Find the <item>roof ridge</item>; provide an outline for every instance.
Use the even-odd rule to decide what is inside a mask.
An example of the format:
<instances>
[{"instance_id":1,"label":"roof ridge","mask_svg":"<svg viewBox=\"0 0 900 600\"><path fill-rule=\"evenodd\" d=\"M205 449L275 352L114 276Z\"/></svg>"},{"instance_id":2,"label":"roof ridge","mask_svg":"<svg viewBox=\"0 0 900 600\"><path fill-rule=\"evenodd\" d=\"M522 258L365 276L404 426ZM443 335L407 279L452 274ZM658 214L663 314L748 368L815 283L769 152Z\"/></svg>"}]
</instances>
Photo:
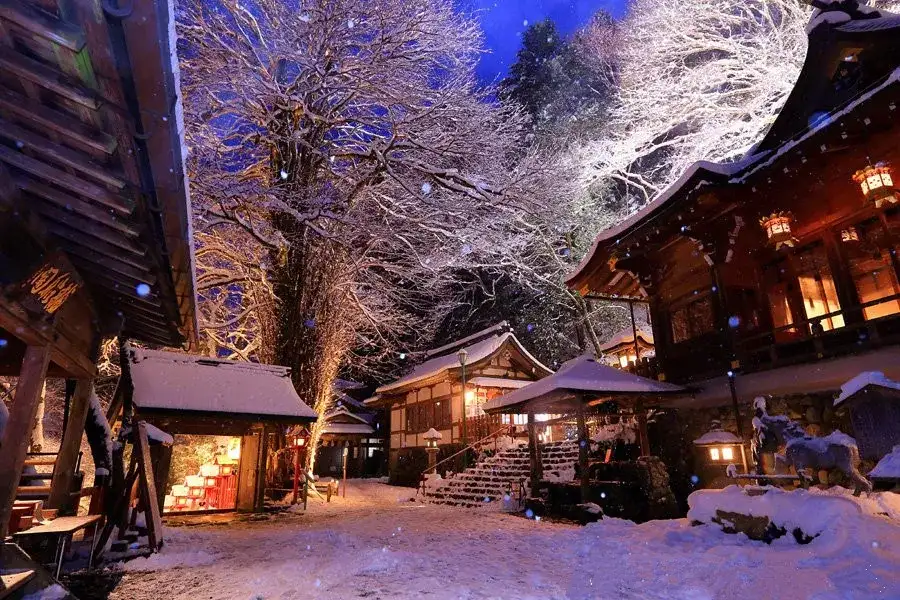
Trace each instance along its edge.
<instances>
[{"instance_id":1,"label":"roof ridge","mask_svg":"<svg viewBox=\"0 0 900 600\"><path fill-rule=\"evenodd\" d=\"M438 356L444 355L456 350L465 344L476 343L494 333L504 333L512 330L508 322L504 320L492 326L470 335L436 348L425 351L424 356L428 359Z\"/></svg>"}]
</instances>

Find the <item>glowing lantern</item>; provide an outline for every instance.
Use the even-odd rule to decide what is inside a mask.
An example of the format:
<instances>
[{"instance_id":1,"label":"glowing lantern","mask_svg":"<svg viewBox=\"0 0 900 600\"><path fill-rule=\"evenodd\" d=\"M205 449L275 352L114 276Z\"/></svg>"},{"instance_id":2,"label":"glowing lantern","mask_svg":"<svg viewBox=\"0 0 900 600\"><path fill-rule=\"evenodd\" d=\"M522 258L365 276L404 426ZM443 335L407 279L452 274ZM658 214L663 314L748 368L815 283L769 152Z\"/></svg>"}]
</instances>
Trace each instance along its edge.
<instances>
[{"instance_id":1,"label":"glowing lantern","mask_svg":"<svg viewBox=\"0 0 900 600\"><path fill-rule=\"evenodd\" d=\"M793 216L787 212L777 212L760 219L760 224L766 232L769 243L773 245L777 251L783 246L794 247L795 241L792 235L792 228Z\"/></svg>"},{"instance_id":2,"label":"glowing lantern","mask_svg":"<svg viewBox=\"0 0 900 600\"><path fill-rule=\"evenodd\" d=\"M892 176L892 168L885 163L880 163L875 166L868 166L854 174L853 180L860 185L863 194L868 202L873 203L876 208L880 208L885 202L894 204L898 202L893 183Z\"/></svg>"},{"instance_id":3,"label":"glowing lantern","mask_svg":"<svg viewBox=\"0 0 900 600\"><path fill-rule=\"evenodd\" d=\"M851 227L841 230L841 239L843 243L859 242L859 236L858 232L855 227Z\"/></svg>"}]
</instances>

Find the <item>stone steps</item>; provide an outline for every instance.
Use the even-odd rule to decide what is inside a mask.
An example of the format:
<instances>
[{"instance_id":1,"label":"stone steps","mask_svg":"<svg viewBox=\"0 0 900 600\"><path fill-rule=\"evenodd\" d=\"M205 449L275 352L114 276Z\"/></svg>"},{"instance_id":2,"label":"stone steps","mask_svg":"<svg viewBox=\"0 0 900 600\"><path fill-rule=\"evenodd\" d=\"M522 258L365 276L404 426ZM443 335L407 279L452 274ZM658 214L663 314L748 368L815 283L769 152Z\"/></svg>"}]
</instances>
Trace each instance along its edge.
<instances>
[{"instance_id":1,"label":"stone steps","mask_svg":"<svg viewBox=\"0 0 900 600\"><path fill-rule=\"evenodd\" d=\"M443 486L429 491L426 498L429 503L469 507L483 506L503 501L504 497L511 488L514 493L518 491L519 485L530 478L530 460L527 447L520 447L501 451L458 474L453 475ZM542 447L542 460L544 473L555 473L572 467L578 460L578 445L574 442L559 442Z\"/></svg>"}]
</instances>

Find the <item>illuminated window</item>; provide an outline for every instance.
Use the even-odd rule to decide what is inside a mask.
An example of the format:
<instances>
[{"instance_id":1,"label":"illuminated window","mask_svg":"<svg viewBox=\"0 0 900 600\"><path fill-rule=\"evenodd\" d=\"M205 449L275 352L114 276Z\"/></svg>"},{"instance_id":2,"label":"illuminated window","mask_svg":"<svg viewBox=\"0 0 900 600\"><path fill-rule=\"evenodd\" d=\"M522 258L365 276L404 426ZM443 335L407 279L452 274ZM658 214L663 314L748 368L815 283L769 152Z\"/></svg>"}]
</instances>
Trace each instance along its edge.
<instances>
[{"instance_id":1,"label":"illuminated window","mask_svg":"<svg viewBox=\"0 0 900 600\"><path fill-rule=\"evenodd\" d=\"M820 244L806 249L797 256L798 274L799 285L807 318L811 319L840 311L841 309L833 279L825 254L824 249ZM824 331L844 327L844 320L842 315L833 315L817 321ZM814 324L810 324L810 330L814 330Z\"/></svg>"},{"instance_id":2,"label":"illuminated window","mask_svg":"<svg viewBox=\"0 0 900 600\"><path fill-rule=\"evenodd\" d=\"M720 456L719 449L717 448L710 448L710 456L713 461L718 461Z\"/></svg>"},{"instance_id":3,"label":"illuminated window","mask_svg":"<svg viewBox=\"0 0 900 600\"><path fill-rule=\"evenodd\" d=\"M848 249L850 268L859 299L862 304L868 304L900 293L900 289L890 256L885 233L879 221L871 220L856 227L860 241ZM863 308L866 321L894 314L900 313L900 302L892 300Z\"/></svg>"},{"instance_id":4,"label":"illuminated window","mask_svg":"<svg viewBox=\"0 0 900 600\"><path fill-rule=\"evenodd\" d=\"M733 448L729 447L723 447L721 451L721 455L723 460L732 460L734 457Z\"/></svg>"}]
</instances>

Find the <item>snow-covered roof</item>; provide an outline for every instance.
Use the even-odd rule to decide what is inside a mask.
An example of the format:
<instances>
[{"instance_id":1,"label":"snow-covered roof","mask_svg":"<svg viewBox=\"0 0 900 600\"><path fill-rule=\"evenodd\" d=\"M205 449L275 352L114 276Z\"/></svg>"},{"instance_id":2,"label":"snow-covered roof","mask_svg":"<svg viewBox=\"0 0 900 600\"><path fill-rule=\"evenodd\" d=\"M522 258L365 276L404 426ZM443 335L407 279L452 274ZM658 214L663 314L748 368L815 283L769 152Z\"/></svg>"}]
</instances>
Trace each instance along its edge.
<instances>
[{"instance_id":1,"label":"snow-covered roof","mask_svg":"<svg viewBox=\"0 0 900 600\"><path fill-rule=\"evenodd\" d=\"M517 389L533 383L532 381L521 380L498 377L477 376L469 379L468 382L472 385L483 387L490 387L508 389Z\"/></svg>"},{"instance_id":2,"label":"snow-covered roof","mask_svg":"<svg viewBox=\"0 0 900 600\"><path fill-rule=\"evenodd\" d=\"M172 445L174 442L174 438L169 434L149 423L144 423L148 437L148 439L156 441L165 445Z\"/></svg>"},{"instance_id":3,"label":"snow-covered roof","mask_svg":"<svg viewBox=\"0 0 900 600\"><path fill-rule=\"evenodd\" d=\"M368 421L363 417L352 412L344 406L340 406L326 413L324 417L326 421L331 422L338 417L344 417L360 423L368 424Z\"/></svg>"},{"instance_id":4,"label":"snow-covered roof","mask_svg":"<svg viewBox=\"0 0 900 600\"><path fill-rule=\"evenodd\" d=\"M366 423L327 423L323 429L323 433L328 434L354 434L373 435L375 432L374 428L370 425Z\"/></svg>"},{"instance_id":5,"label":"snow-covered roof","mask_svg":"<svg viewBox=\"0 0 900 600\"><path fill-rule=\"evenodd\" d=\"M367 406L374 405L378 403L382 397L378 394L376 394L364 400L363 399L362 403Z\"/></svg>"},{"instance_id":6,"label":"snow-covered roof","mask_svg":"<svg viewBox=\"0 0 900 600\"><path fill-rule=\"evenodd\" d=\"M413 383L431 378L448 371L460 368L459 359L455 351L451 351L451 353L437 356L418 365L408 374L393 382L380 387L376 390L380 395ZM468 354L467 364L472 365L493 356L497 352L507 343L513 344L535 367L547 373L553 372L535 358L525 349L512 332L506 332L499 335L493 335L464 348Z\"/></svg>"},{"instance_id":7,"label":"snow-covered roof","mask_svg":"<svg viewBox=\"0 0 900 600\"><path fill-rule=\"evenodd\" d=\"M590 355L584 355L566 362L555 374L487 402L481 406L487 412L514 412L525 408L526 403L537 401L541 404L541 409L545 408L545 403L558 402L566 403L585 397L591 400L608 396L625 396L630 395L653 396L688 393L683 387L642 377L599 363ZM545 410L527 410L523 412L548 412Z\"/></svg>"},{"instance_id":8,"label":"snow-covered roof","mask_svg":"<svg viewBox=\"0 0 900 600\"><path fill-rule=\"evenodd\" d=\"M491 334L499 334L510 330L508 322L503 321L485 329L460 339L438 347L426 351L424 356L429 357L448 354L452 351L456 350L468 343L477 341Z\"/></svg>"},{"instance_id":9,"label":"snow-covered roof","mask_svg":"<svg viewBox=\"0 0 900 600\"><path fill-rule=\"evenodd\" d=\"M631 327L628 327L603 344L600 348L601 352L606 352L620 345L634 342L634 333ZM652 331L644 328L638 328L637 333L639 338L648 344L653 345L654 341Z\"/></svg>"},{"instance_id":10,"label":"snow-covered roof","mask_svg":"<svg viewBox=\"0 0 900 600\"><path fill-rule=\"evenodd\" d=\"M859 374L841 386L841 394L834 400L834 406L838 406L851 397L866 387L871 386L875 386L892 389L900 390L900 383L887 378L883 372L875 371L868 371Z\"/></svg>"},{"instance_id":11,"label":"snow-covered roof","mask_svg":"<svg viewBox=\"0 0 900 600\"><path fill-rule=\"evenodd\" d=\"M309 421L317 419L317 414L298 397L290 378L290 369L285 367L225 360L172 352L130 348L131 363L130 367L134 390L134 403L140 410L206 412L275 417L284 420Z\"/></svg>"},{"instance_id":12,"label":"snow-covered roof","mask_svg":"<svg viewBox=\"0 0 900 600\"><path fill-rule=\"evenodd\" d=\"M712 430L693 440L693 444L698 445L723 444L741 444L741 439L731 432L719 429L720 430Z\"/></svg>"},{"instance_id":13,"label":"snow-covered roof","mask_svg":"<svg viewBox=\"0 0 900 600\"><path fill-rule=\"evenodd\" d=\"M891 452L883 457L869 474L869 478L882 479L900 479L900 445L896 445Z\"/></svg>"}]
</instances>

